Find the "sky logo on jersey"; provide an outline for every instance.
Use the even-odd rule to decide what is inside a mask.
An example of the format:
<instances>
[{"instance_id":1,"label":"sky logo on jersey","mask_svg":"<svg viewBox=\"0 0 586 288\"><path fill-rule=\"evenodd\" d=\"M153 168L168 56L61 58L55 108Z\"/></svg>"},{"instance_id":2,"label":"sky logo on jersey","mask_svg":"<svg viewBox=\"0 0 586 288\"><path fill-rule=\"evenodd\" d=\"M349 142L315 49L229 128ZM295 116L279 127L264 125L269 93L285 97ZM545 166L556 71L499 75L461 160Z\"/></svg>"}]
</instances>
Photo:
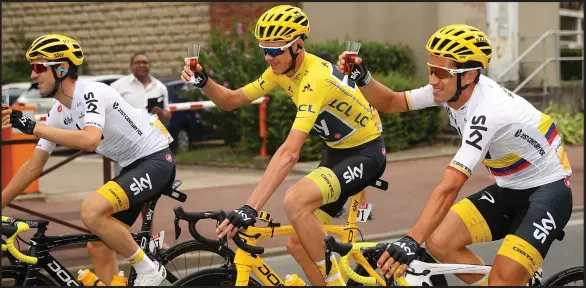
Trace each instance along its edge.
<instances>
[{"instance_id":1,"label":"sky logo on jersey","mask_svg":"<svg viewBox=\"0 0 586 288\"><path fill-rule=\"evenodd\" d=\"M357 178L362 179L363 173L363 163L360 163L359 167L354 167L353 169L349 166L347 166L347 171L343 174L343 178L346 179L346 183L345 181L346 185Z\"/></svg>"},{"instance_id":2,"label":"sky logo on jersey","mask_svg":"<svg viewBox=\"0 0 586 288\"><path fill-rule=\"evenodd\" d=\"M152 185L150 177L148 173L146 173L146 178L141 177L138 181L134 176L133 179L134 183L130 185L130 188L132 192L133 190L135 196L137 195L145 189L153 190L152 189Z\"/></svg>"}]
</instances>

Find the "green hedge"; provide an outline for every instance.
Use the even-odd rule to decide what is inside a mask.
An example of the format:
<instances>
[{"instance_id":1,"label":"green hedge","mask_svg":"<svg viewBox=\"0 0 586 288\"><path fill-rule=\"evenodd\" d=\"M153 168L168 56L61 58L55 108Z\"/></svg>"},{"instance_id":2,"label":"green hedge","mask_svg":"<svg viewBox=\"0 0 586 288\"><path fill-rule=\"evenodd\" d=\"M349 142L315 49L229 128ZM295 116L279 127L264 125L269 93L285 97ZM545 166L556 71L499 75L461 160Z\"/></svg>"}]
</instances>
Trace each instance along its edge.
<instances>
[{"instance_id":1,"label":"green hedge","mask_svg":"<svg viewBox=\"0 0 586 288\"><path fill-rule=\"evenodd\" d=\"M569 109L561 107L554 103L550 102L547 108L543 112L551 117L556 125L559 134L562 138L564 144L579 145L584 144L584 113L571 113Z\"/></svg>"},{"instance_id":2,"label":"green hedge","mask_svg":"<svg viewBox=\"0 0 586 288\"><path fill-rule=\"evenodd\" d=\"M560 61L561 80L564 81L579 80L583 79L582 71L583 65L583 61ZM582 48L575 49L563 48L560 51L560 57L582 57Z\"/></svg>"},{"instance_id":3,"label":"green hedge","mask_svg":"<svg viewBox=\"0 0 586 288\"><path fill-rule=\"evenodd\" d=\"M200 53L200 63L214 81L231 89L237 89L257 79L268 66L264 60L264 56L258 47L258 42L254 39L252 27L246 29L239 24L235 23L229 32L213 31L206 47ZM415 71L410 49L402 45L392 45L363 42L360 53L369 59L369 68L378 80L395 90L400 91L420 87L425 84L425 80L411 78ZM387 148L390 152L402 149L410 145L431 139L439 132L439 109L432 108L414 112L390 115L381 115ZM203 124L216 125L220 134L228 144L242 146L254 153L260 149L258 114L259 105L248 105L229 112L211 108L202 118ZM268 131L268 153L273 154L287 137L295 116L296 108L291 99L280 88L269 95L267 122ZM319 160L325 147L324 141L316 136L310 136L302 151L301 160ZM338 53L344 50L343 44L332 42L314 44L309 41L306 47L309 52L315 54L326 53L335 60ZM181 96L196 101L207 99L199 89Z\"/></svg>"}]
</instances>

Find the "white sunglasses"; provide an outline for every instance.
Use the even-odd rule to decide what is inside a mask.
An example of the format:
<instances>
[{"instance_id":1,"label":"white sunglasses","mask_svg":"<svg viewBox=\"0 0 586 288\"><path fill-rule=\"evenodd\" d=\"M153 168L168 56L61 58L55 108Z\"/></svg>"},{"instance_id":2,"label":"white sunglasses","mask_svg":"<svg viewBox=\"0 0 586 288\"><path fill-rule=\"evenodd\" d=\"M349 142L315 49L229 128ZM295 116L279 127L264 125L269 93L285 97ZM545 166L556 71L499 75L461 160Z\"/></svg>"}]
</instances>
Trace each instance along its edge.
<instances>
[{"instance_id":1,"label":"white sunglasses","mask_svg":"<svg viewBox=\"0 0 586 288\"><path fill-rule=\"evenodd\" d=\"M259 46L265 55L271 55L269 56L275 57L280 55L284 53L284 51L288 48L300 38L300 36L298 36L290 42L283 46L277 47L270 47L264 46L259 43Z\"/></svg>"},{"instance_id":2,"label":"white sunglasses","mask_svg":"<svg viewBox=\"0 0 586 288\"><path fill-rule=\"evenodd\" d=\"M444 79L457 74L466 72L471 71L483 69L480 67L471 68L453 69L449 68L440 66L432 65L434 64L427 63L428 67L428 71L430 74L430 76L433 72L439 79Z\"/></svg>"}]
</instances>

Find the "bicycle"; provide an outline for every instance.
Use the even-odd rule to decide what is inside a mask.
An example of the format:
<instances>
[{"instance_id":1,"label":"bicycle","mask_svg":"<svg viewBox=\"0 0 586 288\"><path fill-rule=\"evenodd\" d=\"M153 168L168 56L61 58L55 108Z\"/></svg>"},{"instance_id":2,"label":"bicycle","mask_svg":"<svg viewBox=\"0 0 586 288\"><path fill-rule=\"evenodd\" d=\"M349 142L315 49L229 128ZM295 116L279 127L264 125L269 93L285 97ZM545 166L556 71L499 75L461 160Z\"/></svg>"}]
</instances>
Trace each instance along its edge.
<instances>
[{"instance_id":1,"label":"bicycle","mask_svg":"<svg viewBox=\"0 0 586 288\"><path fill-rule=\"evenodd\" d=\"M11 263L2 267L2 281L13 278L15 286L80 286L75 277L60 263L50 254L50 250L56 247L101 240L95 235L79 234L75 235L45 236L49 222L45 220L24 220L2 216L2 235L9 237L2 246L2 251L8 251L8 254L3 253ZM149 243L153 236L150 231L154 215L154 211L158 198L147 201L147 213L143 213L143 223L141 227L141 232L131 233L133 238L151 259L158 261L165 266L181 255L195 251L208 251L216 254L215 250L210 250L204 245L194 240L190 240L176 244L167 249L163 249L154 244L153 250L149 249ZM186 202L187 195L176 189L182 184L180 180L175 180L172 185L162 194L181 202ZM27 255L22 254L13 244L16 237L23 242L29 245ZM32 228L38 230L28 243L17 235L28 230ZM128 285L132 286L137 274L132 266L128 278ZM177 275L168 272L172 269L168 269L166 281L173 283L179 279ZM43 268L50 276L40 273Z\"/></svg>"},{"instance_id":2,"label":"bicycle","mask_svg":"<svg viewBox=\"0 0 586 288\"><path fill-rule=\"evenodd\" d=\"M285 282L260 256L264 253L264 247L254 246L263 240L275 237L290 235L295 233L292 225L282 226L279 222L274 222L270 213L261 210L257 219L268 224L267 227L259 227L251 226L244 230L238 232L232 239L238 248L235 252L227 247L227 236L219 241L222 248L232 254L220 267L201 270L190 274L172 284L175 286L263 286L283 286ZM339 235L345 242L352 243L356 241L357 234L355 230L361 233L356 224L360 212L359 205L362 191L350 197L351 207L346 225L323 225L328 234ZM174 208L175 216L175 225L176 239L180 236L181 230L178 224L180 220L188 220L190 233L195 237L193 228L197 222L203 219L214 219L219 224L225 219L226 214L223 210L202 212L185 212L182 207ZM379 179L370 185L381 190L387 190L389 185L386 181ZM250 277L251 272L260 282ZM360 217L366 219L367 215L363 213ZM342 274L345 280L346 275Z\"/></svg>"},{"instance_id":3,"label":"bicycle","mask_svg":"<svg viewBox=\"0 0 586 288\"><path fill-rule=\"evenodd\" d=\"M325 238L326 246L326 271L332 268L328 260L332 252L338 253L341 256L340 261L340 269L346 272L352 281L348 286L373 285L378 284L382 286L447 286L447 281L444 274L489 274L492 266L488 265L461 264L445 263L437 263L433 257L422 247L420 256L411 262L405 274L400 277L393 277L387 281L375 271L372 267L376 267L376 262L386 247L382 244L372 242L352 243L343 243L336 240L330 234ZM580 280L584 279L584 266L574 266L563 270L548 278L543 284L536 282L530 286L562 286ZM350 255L355 259L357 266L354 270L350 267L349 260ZM563 231L555 238L561 241L564 236Z\"/></svg>"}]
</instances>

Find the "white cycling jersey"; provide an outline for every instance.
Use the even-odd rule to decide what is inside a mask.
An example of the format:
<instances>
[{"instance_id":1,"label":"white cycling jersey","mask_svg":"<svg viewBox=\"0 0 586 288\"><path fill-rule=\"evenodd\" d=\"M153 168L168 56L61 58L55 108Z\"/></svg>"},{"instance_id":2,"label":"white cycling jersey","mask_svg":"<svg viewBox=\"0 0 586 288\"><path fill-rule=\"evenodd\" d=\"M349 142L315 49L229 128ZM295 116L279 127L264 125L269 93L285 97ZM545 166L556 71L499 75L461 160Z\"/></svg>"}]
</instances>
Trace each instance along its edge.
<instances>
[{"instance_id":1,"label":"white cycling jersey","mask_svg":"<svg viewBox=\"0 0 586 288\"><path fill-rule=\"evenodd\" d=\"M449 107L447 103L435 103L433 96L433 89L431 85L405 92L405 97L410 111L438 105L443 106L449 115L451 125L462 138L462 144L448 168L458 171L468 178L480 163L484 164L495 177L498 186L513 189L526 189L546 184L570 176L572 171L559 134L551 117L539 111L526 100L508 90L486 76L481 75L471 97L464 106L457 110Z\"/></svg>"},{"instance_id":2,"label":"white cycling jersey","mask_svg":"<svg viewBox=\"0 0 586 288\"><path fill-rule=\"evenodd\" d=\"M82 130L85 126L90 125L97 127L102 130L102 138L95 152L120 163L124 167L141 158L166 148L172 139L167 130L156 116L152 116L145 111L130 106L115 89L103 83L84 81L76 81L75 89L72 99L71 110L58 102L54 104L47 117L46 124L55 127L72 130ZM51 154L56 144L46 139L40 139L36 147Z\"/></svg>"}]
</instances>

